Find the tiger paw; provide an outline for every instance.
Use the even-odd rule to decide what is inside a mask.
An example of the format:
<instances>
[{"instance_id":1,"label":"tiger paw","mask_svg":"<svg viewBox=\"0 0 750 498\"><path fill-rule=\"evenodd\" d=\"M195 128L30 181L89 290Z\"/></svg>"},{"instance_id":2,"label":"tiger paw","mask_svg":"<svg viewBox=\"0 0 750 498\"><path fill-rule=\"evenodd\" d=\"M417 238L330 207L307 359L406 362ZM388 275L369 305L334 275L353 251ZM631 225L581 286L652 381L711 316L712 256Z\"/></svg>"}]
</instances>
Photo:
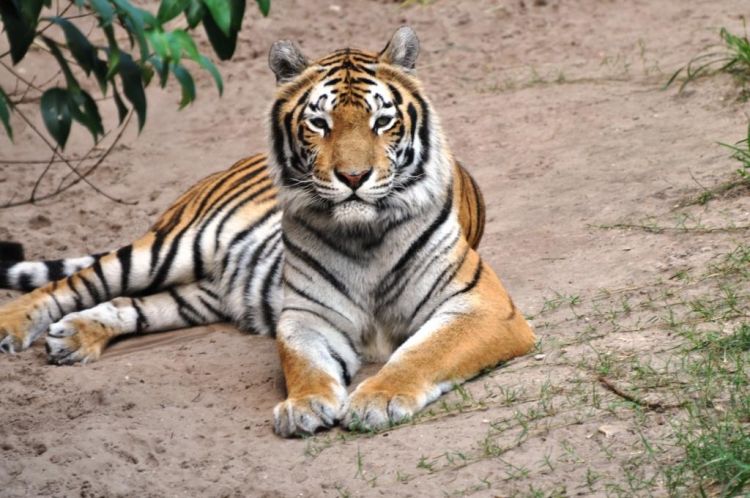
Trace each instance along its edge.
<instances>
[{"instance_id":1,"label":"tiger paw","mask_svg":"<svg viewBox=\"0 0 750 498\"><path fill-rule=\"evenodd\" d=\"M35 339L45 331L48 323L40 319L35 320L34 316L39 314L36 310L29 293L0 307L0 351L11 354L16 353L28 348Z\"/></svg>"},{"instance_id":2,"label":"tiger paw","mask_svg":"<svg viewBox=\"0 0 750 498\"><path fill-rule=\"evenodd\" d=\"M318 395L308 395L297 398L289 398L274 407L274 432L283 437L310 435L322 428L330 428L339 420L343 409L344 401L335 397Z\"/></svg>"},{"instance_id":3,"label":"tiger paw","mask_svg":"<svg viewBox=\"0 0 750 498\"><path fill-rule=\"evenodd\" d=\"M86 363L98 359L107 343L115 335L115 331L108 326L98 321L77 317L72 314L60 321L51 325L46 340L46 346L49 362L56 364L70 364L78 362Z\"/></svg>"},{"instance_id":4,"label":"tiger paw","mask_svg":"<svg viewBox=\"0 0 750 498\"><path fill-rule=\"evenodd\" d=\"M366 382L359 386L351 396L342 423L347 429L355 431L378 431L408 421L421 409L422 405L417 396L411 394L395 392L387 389L375 389L369 388Z\"/></svg>"}]
</instances>

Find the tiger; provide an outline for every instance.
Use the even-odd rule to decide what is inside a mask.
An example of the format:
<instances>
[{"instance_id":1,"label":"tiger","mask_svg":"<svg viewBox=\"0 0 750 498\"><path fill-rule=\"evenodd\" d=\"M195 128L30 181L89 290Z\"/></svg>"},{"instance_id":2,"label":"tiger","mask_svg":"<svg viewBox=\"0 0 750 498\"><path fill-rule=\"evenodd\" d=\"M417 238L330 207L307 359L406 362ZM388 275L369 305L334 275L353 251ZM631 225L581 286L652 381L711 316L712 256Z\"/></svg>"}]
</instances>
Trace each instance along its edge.
<instances>
[{"instance_id":1,"label":"tiger","mask_svg":"<svg viewBox=\"0 0 750 498\"><path fill-rule=\"evenodd\" d=\"M476 252L485 227L485 204L477 183L451 153L435 111L415 74L419 42L414 30L403 25L379 53L347 47L311 62L293 41L277 41L270 49L269 64L278 84L269 115L269 153L244 158L225 171L208 176L177 199L142 238L114 251L78 258L49 261L17 261L19 254L0 263L0 287L31 290L0 307L0 349L7 353L21 352L46 332L47 359L55 365L97 360L112 338L229 320L242 330L275 338L286 385L286 398L273 409L273 430L282 437L303 436L340 424L344 429L376 431L407 421L445 392L498 364L531 351L536 336L494 272ZM378 372L348 391L352 379L364 362L385 362Z\"/></svg>"}]
</instances>

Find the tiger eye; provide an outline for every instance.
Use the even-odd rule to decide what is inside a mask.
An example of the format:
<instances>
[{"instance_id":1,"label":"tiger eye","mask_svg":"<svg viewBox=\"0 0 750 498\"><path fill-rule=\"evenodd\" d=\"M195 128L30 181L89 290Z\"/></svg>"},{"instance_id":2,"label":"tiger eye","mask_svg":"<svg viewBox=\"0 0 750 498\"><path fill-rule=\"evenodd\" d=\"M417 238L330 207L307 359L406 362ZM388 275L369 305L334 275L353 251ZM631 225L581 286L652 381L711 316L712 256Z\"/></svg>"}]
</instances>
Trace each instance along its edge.
<instances>
[{"instance_id":1,"label":"tiger eye","mask_svg":"<svg viewBox=\"0 0 750 498\"><path fill-rule=\"evenodd\" d=\"M375 128L381 128L386 126L391 122L392 118L393 117L387 116L381 116L375 120Z\"/></svg>"},{"instance_id":2,"label":"tiger eye","mask_svg":"<svg viewBox=\"0 0 750 498\"><path fill-rule=\"evenodd\" d=\"M325 119L321 118L314 118L309 120L309 123L315 127L319 128L324 130L327 129L327 122Z\"/></svg>"}]
</instances>

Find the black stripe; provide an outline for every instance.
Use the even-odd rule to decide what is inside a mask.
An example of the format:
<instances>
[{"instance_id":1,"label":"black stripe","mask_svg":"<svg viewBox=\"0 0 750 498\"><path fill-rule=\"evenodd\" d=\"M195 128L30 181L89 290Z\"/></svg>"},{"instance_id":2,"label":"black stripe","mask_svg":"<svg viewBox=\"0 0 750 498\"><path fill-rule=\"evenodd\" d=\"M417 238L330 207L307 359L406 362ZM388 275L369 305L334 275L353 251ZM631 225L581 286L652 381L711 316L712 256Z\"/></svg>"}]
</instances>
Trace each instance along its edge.
<instances>
[{"instance_id":1,"label":"black stripe","mask_svg":"<svg viewBox=\"0 0 750 498\"><path fill-rule=\"evenodd\" d=\"M286 268L290 268L298 273L309 281L313 281L313 277L308 274L299 267L294 264L290 261L287 259L285 262L285 266Z\"/></svg>"},{"instance_id":2,"label":"black stripe","mask_svg":"<svg viewBox=\"0 0 750 498\"><path fill-rule=\"evenodd\" d=\"M429 290L423 297L419 303L414 310L409 321L413 321L414 319L422 308L428 301L433 295L437 287L443 280L446 275L452 270L454 274L461 265L452 266L454 265L448 265L434 281L433 284ZM450 276L448 280L452 280Z\"/></svg>"},{"instance_id":3,"label":"black stripe","mask_svg":"<svg viewBox=\"0 0 750 498\"><path fill-rule=\"evenodd\" d=\"M100 260L98 260L93 264L93 269L102 284L103 289L106 301L111 299L111 293L109 285L104 275L102 267Z\"/></svg>"},{"instance_id":4,"label":"black stripe","mask_svg":"<svg viewBox=\"0 0 750 498\"><path fill-rule=\"evenodd\" d=\"M407 287L413 281L417 281L442 257L453 248L458 239L461 235L461 229L457 230L449 244L445 245L438 253L433 255L429 260L424 260L413 268L410 268L407 274L398 274L399 279L398 283L394 282L388 289L383 291L383 295L389 296L387 300L378 302L378 311L382 310L390 306L399 299L401 295ZM451 236L450 231L434 245L436 248L441 247L447 238Z\"/></svg>"},{"instance_id":5,"label":"black stripe","mask_svg":"<svg viewBox=\"0 0 750 498\"><path fill-rule=\"evenodd\" d=\"M327 324L335 331L340 334L345 339L351 350L358 354L359 354L359 351L352 341L351 337L343 331L338 328L332 321L322 314L310 309L298 307L289 306L283 308L282 312L287 311L297 311L307 313L316 316Z\"/></svg>"},{"instance_id":6,"label":"black stripe","mask_svg":"<svg viewBox=\"0 0 750 498\"><path fill-rule=\"evenodd\" d=\"M8 262L0 260L0 288L5 289L13 288L9 279L9 272L11 268L17 264L16 262Z\"/></svg>"},{"instance_id":7,"label":"black stripe","mask_svg":"<svg viewBox=\"0 0 750 498\"><path fill-rule=\"evenodd\" d=\"M79 311L84 309L82 297L78 289L74 286L73 281L73 276L67 278L68 287L71 289L74 295L74 299L75 311Z\"/></svg>"},{"instance_id":8,"label":"black stripe","mask_svg":"<svg viewBox=\"0 0 750 498\"><path fill-rule=\"evenodd\" d=\"M168 232L156 232L155 235L155 239L150 249L150 258L149 275L153 274L156 270L159 260L159 254L164 242Z\"/></svg>"},{"instance_id":9,"label":"black stripe","mask_svg":"<svg viewBox=\"0 0 750 498\"><path fill-rule=\"evenodd\" d=\"M429 115L430 111L425 100L415 94L414 96L420 104L422 114L418 134L422 147L419 159L415 167L415 171L411 172L406 180L398 186L398 190L404 190L424 178L424 166L429 162L431 154L430 134L429 125ZM407 110L411 121L411 134L412 144L415 140L415 130L417 114L413 104L409 103Z\"/></svg>"},{"instance_id":10,"label":"black stripe","mask_svg":"<svg viewBox=\"0 0 750 498\"><path fill-rule=\"evenodd\" d=\"M391 84L387 85L392 94L397 105L401 105L403 103L403 99L401 94L399 90L394 86Z\"/></svg>"},{"instance_id":11,"label":"black stripe","mask_svg":"<svg viewBox=\"0 0 750 498\"><path fill-rule=\"evenodd\" d=\"M262 299L262 311L264 320L271 334L274 335L276 324L277 322L270 301L270 295L272 286L275 280L278 280L279 275L278 271L282 261L283 255L283 249L276 257L274 262L267 274L264 280L261 293Z\"/></svg>"},{"instance_id":12,"label":"black stripe","mask_svg":"<svg viewBox=\"0 0 750 498\"><path fill-rule=\"evenodd\" d=\"M237 184L228 189L220 202L215 203L215 208L214 212L208 219L203 222L204 227L208 226L216 217L223 214L223 208L244 194L251 193L250 199L244 199L238 203L223 217L216 230L214 236L214 250L217 250L219 245L219 237L231 215L251 200L257 198L257 196L271 189L273 185L269 185L262 189L250 193L248 190L260 184L265 180L271 180L267 175L251 183L245 184L253 179L260 173L265 172L265 168L259 168L243 176ZM196 238L198 242L203 232L203 229ZM233 193L235 187L243 187L238 191Z\"/></svg>"},{"instance_id":13,"label":"black stripe","mask_svg":"<svg viewBox=\"0 0 750 498\"><path fill-rule=\"evenodd\" d=\"M485 214L483 204L483 197L480 188L472 176L467 171L466 173L473 187L477 212L476 216L479 225L477 231L476 244L472 246L475 250L478 246L484 233L485 225Z\"/></svg>"},{"instance_id":14,"label":"black stripe","mask_svg":"<svg viewBox=\"0 0 750 498\"><path fill-rule=\"evenodd\" d=\"M136 332L139 333L143 332L148 325L148 321L140 306L137 304L137 300L131 297L131 303L137 315L136 326Z\"/></svg>"},{"instance_id":15,"label":"black stripe","mask_svg":"<svg viewBox=\"0 0 750 498\"><path fill-rule=\"evenodd\" d=\"M217 250L220 236L223 231L226 224L237 211L256 199L261 195L273 189L274 187L269 177L265 177L255 182L246 187L248 190L266 181L268 184L256 190L252 191L248 197L244 198L230 209L224 213L223 208L230 203L243 194L249 193L246 191L241 191L236 194L229 197L221 206L217 206L217 211L203 223L204 227L208 226L217 216L222 215L222 219L219 223L215 232L212 236L215 240L214 249ZM202 235L203 231L202 229L196 240Z\"/></svg>"},{"instance_id":16,"label":"black stripe","mask_svg":"<svg viewBox=\"0 0 750 498\"><path fill-rule=\"evenodd\" d=\"M340 293L350 300L352 299L346 286L312 256L301 248L292 243L286 235L287 234L282 234L285 248L292 254L303 261L310 268L321 276Z\"/></svg>"},{"instance_id":17,"label":"black stripe","mask_svg":"<svg viewBox=\"0 0 750 498\"><path fill-rule=\"evenodd\" d=\"M190 325L193 326L200 324L205 323L205 317L201 314L191 305L184 299L177 292L174 288L169 288L167 291L177 305L178 309L177 310L181 318ZM191 316L186 311L198 318L198 322Z\"/></svg>"},{"instance_id":18,"label":"black stripe","mask_svg":"<svg viewBox=\"0 0 750 498\"><path fill-rule=\"evenodd\" d=\"M62 260L46 261L45 263L48 271L48 281L53 281L58 280L66 276L64 269L64 261Z\"/></svg>"},{"instance_id":19,"label":"black stripe","mask_svg":"<svg viewBox=\"0 0 750 498\"><path fill-rule=\"evenodd\" d=\"M439 292L441 292L451 283L458 272L462 266L469 252L469 248L467 248L462 255L459 262L455 266L454 270L448 279L447 278L441 287L440 286Z\"/></svg>"},{"instance_id":20,"label":"black stripe","mask_svg":"<svg viewBox=\"0 0 750 498\"><path fill-rule=\"evenodd\" d=\"M422 249L431 237L445 222L448 218L452 210L452 188L449 186L447 198L439 214L426 230L422 232L418 238L414 241L392 269L390 272L391 275L399 272L408 262L417 253Z\"/></svg>"},{"instance_id":21,"label":"black stripe","mask_svg":"<svg viewBox=\"0 0 750 498\"><path fill-rule=\"evenodd\" d=\"M279 208L276 206L268 210L265 214L249 227L235 235L228 245L224 258L222 260L222 268L225 269L228 267L230 257L232 256L231 249L236 245L240 243L248 236L267 221L278 212Z\"/></svg>"},{"instance_id":22,"label":"black stripe","mask_svg":"<svg viewBox=\"0 0 750 498\"><path fill-rule=\"evenodd\" d=\"M236 278L239 276L239 272L246 269L250 269L243 286L246 295L248 294L253 283L256 270L262 255L267 246L274 241L278 243L280 231L282 230L278 229L273 232L260 243L254 249L251 257L247 264L242 263L242 266L238 263L229 281L228 285L229 289L234 287Z\"/></svg>"},{"instance_id":23,"label":"black stripe","mask_svg":"<svg viewBox=\"0 0 750 498\"><path fill-rule=\"evenodd\" d=\"M351 323L350 319L332 307L313 297L304 291L300 289L295 286L288 280L284 278L284 284L291 290L295 293L311 302L316 304L337 314Z\"/></svg>"},{"instance_id":24,"label":"black stripe","mask_svg":"<svg viewBox=\"0 0 750 498\"><path fill-rule=\"evenodd\" d=\"M53 292L48 291L47 293L52 299L58 309L59 315L59 317L64 317L65 313L59 301L56 297Z\"/></svg>"},{"instance_id":25,"label":"black stripe","mask_svg":"<svg viewBox=\"0 0 750 498\"><path fill-rule=\"evenodd\" d=\"M103 301L99 292L95 285L87 279L82 275L78 273L78 277L83 283L91 297L94 303L99 303Z\"/></svg>"},{"instance_id":26,"label":"black stripe","mask_svg":"<svg viewBox=\"0 0 750 498\"><path fill-rule=\"evenodd\" d=\"M201 291L209 296L213 299L218 301L219 299L219 295L211 289L207 287L204 287L203 284L199 284L198 287Z\"/></svg>"},{"instance_id":27,"label":"black stripe","mask_svg":"<svg viewBox=\"0 0 750 498\"><path fill-rule=\"evenodd\" d=\"M203 217L207 209L219 212L225 206L235 197L241 195L243 191L237 193L218 205L214 202L209 205L209 201L214 192L228 181L235 176L237 172L233 171L232 174L226 176L216 183L209 193L204 196L199 206L189 221L185 225L172 239L169 250L158 270L145 292L150 293L158 290L165 281L173 261L179 249L179 243L186 232L194 226L195 222ZM152 247L152 257L150 274L154 273L156 263L158 262L158 254L168 232L161 230L156 234L157 238ZM265 168L260 167L236 180L232 187L242 184L244 178L251 175L256 175ZM185 206L184 204L178 213L172 216L175 220L180 218ZM254 167L262 163L260 157L258 161L253 163L250 167ZM255 192L251 198L259 193Z\"/></svg>"},{"instance_id":28,"label":"black stripe","mask_svg":"<svg viewBox=\"0 0 750 498\"><path fill-rule=\"evenodd\" d=\"M453 293L450 297L453 297L460 294L468 292L476 286L480 280L483 269L483 264L481 259L478 264L472 279L464 288L457 291Z\"/></svg>"},{"instance_id":29,"label":"black stripe","mask_svg":"<svg viewBox=\"0 0 750 498\"><path fill-rule=\"evenodd\" d=\"M32 282L32 276L27 273L21 273L18 278L18 282L17 287L19 289L27 292L33 290L35 287Z\"/></svg>"},{"instance_id":30,"label":"black stripe","mask_svg":"<svg viewBox=\"0 0 750 498\"><path fill-rule=\"evenodd\" d=\"M210 312L214 314L217 319L223 320L226 318L223 312L219 310L206 300L205 300L203 296L198 296L198 299L204 307L208 309Z\"/></svg>"},{"instance_id":31,"label":"black stripe","mask_svg":"<svg viewBox=\"0 0 750 498\"><path fill-rule=\"evenodd\" d=\"M362 261L367 254L362 252L352 251L329 236L329 234L319 230L302 218L298 217L294 217L293 220L301 225L315 237L331 250L348 258L358 262Z\"/></svg>"},{"instance_id":32,"label":"black stripe","mask_svg":"<svg viewBox=\"0 0 750 498\"><path fill-rule=\"evenodd\" d=\"M350 385L351 381L351 375L345 362L338 353L335 352L330 346L331 345L326 344L328 351L331 356L339 365L341 369L344 382L346 386Z\"/></svg>"},{"instance_id":33,"label":"black stripe","mask_svg":"<svg viewBox=\"0 0 750 498\"><path fill-rule=\"evenodd\" d=\"M24 249L21 243L6 241L0 241L0 260L8 262L19 262L24 261Z\"/></svg>"},{"instance_id":34,"label":"black stripe","mask_svg":"<svg viewBox=\"0 0 750 498\"><path fill-rule=\"evenodd\" d=\"M129 275L131 266L132 254L132 245L131 245L122 248L115 252L121 267L120 284L120 294L124 295L127 291L129 283Z\"/></svg>"},{"instance_id":35,"label":"black stripe","mask_svg":"<svg viewBox=\"0 0 750 498\"><path fill-rule=\"evenodd\" d=\"M280 122L281 109L287 100L279 99L274 104L271 111L272 117L272 131L271 129L272 138L273 152L278 163L282 170L282 178L285 184L288 180L288 174L286 170L287 159L284 150L284 137Z\"/></svg>"}]
</instances>

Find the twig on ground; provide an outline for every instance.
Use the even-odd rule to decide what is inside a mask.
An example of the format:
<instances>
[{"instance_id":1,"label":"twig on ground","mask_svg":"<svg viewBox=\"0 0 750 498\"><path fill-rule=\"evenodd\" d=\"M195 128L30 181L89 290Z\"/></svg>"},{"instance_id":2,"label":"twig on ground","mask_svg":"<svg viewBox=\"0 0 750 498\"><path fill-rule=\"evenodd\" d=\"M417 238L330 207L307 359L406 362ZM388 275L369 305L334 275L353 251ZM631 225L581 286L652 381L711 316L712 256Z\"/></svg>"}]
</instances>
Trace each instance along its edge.
<instances>
[{"instance_id":1,"label":"twig on ground","mask_svg":"<svg viewBox=\"0 0 750 498\"><path fill-rule=\"evenodd\" d=\"M597 377L598 382L606 389L618 396L630 402L655 412L663 412L669 409L679 408L685 405L685 402L674 404L665 404L661 402L650 402L637 397L622 390L611 381L605 377L601 375Z\"/></svg>"},{"instance_id":2,"label":"twig on ground","mask_svg":"<svg viewBox=\"0 0 750 498\"><path fill-rule=\"evenodd\" d=\"M77 177L67 185L59 187L55 192L36 198L32 197L23 201L5 203L2 207L12 207L31 203L52 197L66 190L82 181L99 194L116 203L128 205L133 205L137 203L136 201L126 201L112 196L103 191L87 178L103 161L111 151L122 135L132 115L132 110L128 115L117 136L105 153L100 156L95 164L82 174L74 165L57 150L57 147L52 145L42 133L20 109L16 109L16 114L20 116L30 128L49 148L53 153L53 157L56 156L70 169L71 173ZM79 161L79 166L88 156L92 152L93 148Z\"/></svg>"}]
</instances>

